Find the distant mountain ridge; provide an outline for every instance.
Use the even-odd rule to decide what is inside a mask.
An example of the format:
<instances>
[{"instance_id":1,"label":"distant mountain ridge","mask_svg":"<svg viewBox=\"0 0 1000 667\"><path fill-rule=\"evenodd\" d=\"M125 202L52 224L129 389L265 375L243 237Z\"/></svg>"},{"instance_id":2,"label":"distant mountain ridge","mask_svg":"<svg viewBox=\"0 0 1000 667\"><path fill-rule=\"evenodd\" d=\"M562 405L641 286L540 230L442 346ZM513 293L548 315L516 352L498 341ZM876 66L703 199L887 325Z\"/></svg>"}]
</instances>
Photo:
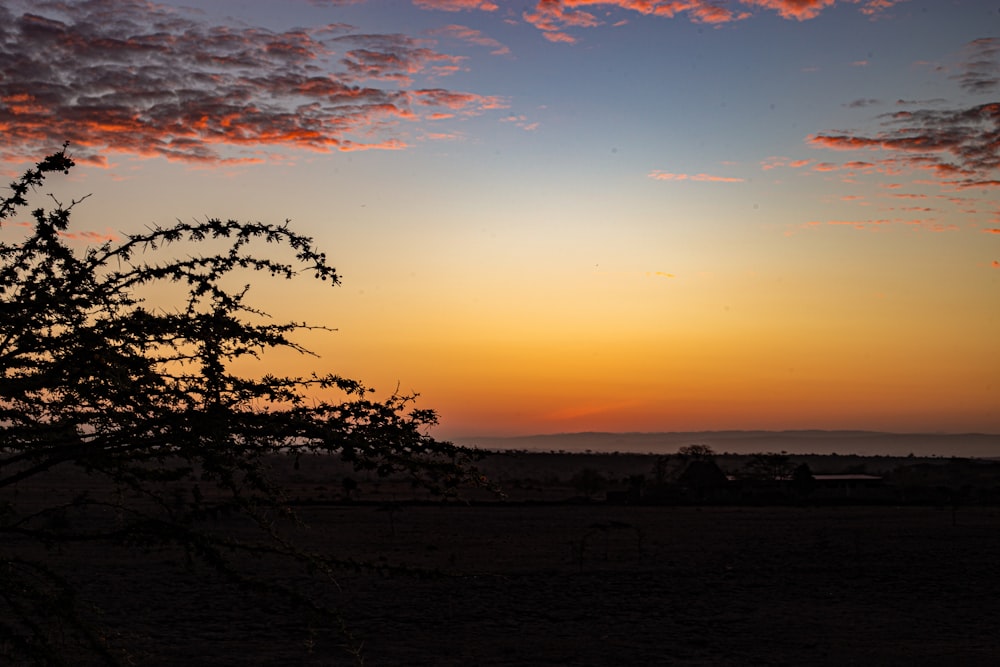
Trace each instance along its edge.
<instances>
[{"instance_id":1,"label":"distant mountain ridge","mask_svg":"<svg viewBox=\"0 0 1000 667\"><path fill-rule=\"evenodd\" d=\"M679 447L691 444L706 444L718 452L743 453L770 451L797 454L846 454L898 456L922 456L1000 458L1000 434L965 433L955 434L915 433L897 433L857 430L791 430L779 431L743 430L720 431L656 432L591 432L512 436L461 437L452 439L459 444L494 450L521 450L538 451L650 453L663 454L675 452Z\"/></svg>"}]
</instances>

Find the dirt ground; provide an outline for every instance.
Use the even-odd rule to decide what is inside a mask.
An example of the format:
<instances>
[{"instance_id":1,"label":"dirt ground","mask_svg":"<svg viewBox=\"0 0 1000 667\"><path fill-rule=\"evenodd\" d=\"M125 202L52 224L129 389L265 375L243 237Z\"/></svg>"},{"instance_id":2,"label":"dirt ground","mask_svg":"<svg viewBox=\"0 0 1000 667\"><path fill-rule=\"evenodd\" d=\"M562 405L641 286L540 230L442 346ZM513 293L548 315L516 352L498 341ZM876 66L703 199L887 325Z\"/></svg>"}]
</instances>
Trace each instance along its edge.
<instances>
[{"instance_id":1,"label":"dirt ground","mask_svg":"<svg viewBox=\"0 0 1000 667\"><path fill-rule=\"evenodd\" d=\"M275 568L268 575L303 587L341 605L345 627L317 624L277 601L263 602L196 568L189 568L179 554L158 551L142 557L105 551L65 553L62 562L81 589L81 599L100 610L115 646L127 648L137 665L444 665L995 665L1000 659L1000 509L990 508L945 509L876 507L814 508L723 508L606 506L594 505L543 505L403 506L390 511L377 505L303 507L312 549L438 571L430 577L345 572L332 581L295 579L292 574ZM275 567L263 562L248 564L259 569Z\"/></svg>"}]
</instances>

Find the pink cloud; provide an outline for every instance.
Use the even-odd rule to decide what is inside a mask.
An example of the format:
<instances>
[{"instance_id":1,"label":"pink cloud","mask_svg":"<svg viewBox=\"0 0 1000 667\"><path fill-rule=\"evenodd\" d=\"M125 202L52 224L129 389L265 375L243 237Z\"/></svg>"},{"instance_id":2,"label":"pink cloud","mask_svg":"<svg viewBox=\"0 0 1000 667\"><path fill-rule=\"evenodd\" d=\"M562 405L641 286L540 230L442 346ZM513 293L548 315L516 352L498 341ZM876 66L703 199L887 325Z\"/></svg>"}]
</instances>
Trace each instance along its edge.
<instances>
[{"instance_id":1,"label":"pink cloud","mask_svg":"<svg viewBox=\"0 0 1000 667\"><path fill-rule=\"evenodd\" d=\"M484 35L480 31L465 26L457 25L450 25L430 31L428 35L446 37L459 40L468 43L490 48L493 55L509 55L510 49L496 40Z\"/></svg>"},{"instance_id":2,"label":"pink cloud","mask_svg":"<svg viewBox=\"0 0 1000 667\"><path fill-rule=\"evenodd\" d=\"M685 15L691 22L718 25L746 19L753 15L753 9L773 11L783 18L802 21L814 18L824 10L835 5L838 0L737 0L743 9L732 8L720 0L534 0L533 8L523 12L522 17L529 24L542 31L545 38L552 42L575 43L577 39L566 31L575 28L591 28L606 24L595 12L587 11L583 8L601 9L601 16L610 16L610 11L616 9L624 11L667 18ZM415 5L427 9L443 9L449 11L459 11L469 9L481 9L492 11L498 8L492 3L481 3L474 0L414 0ZM868 15L876 15L902 0L840 0L842 4L858 5L860 11ZM616 17L609 22L613 26L623 26L628 20Z\"/></svg>"},{"instance_id":3,"label":"pink cloud","mask_svg":"<svg viewBox=\"0 0 1000 667\"><path fill-rule=\"evenodd\" d=\"M115 242L120 240L120 236L109 230L104 232L88 231L84 231L76 233L64 232L59 232L59 235L70 240L84 242L90 244L98 244L108 242Z\"/></svg>"},{"instance_id":4,"label":"pink cloud","mask_svg":"<svg viewBox=\"0 0 1000 667\"><path fill-rule=\"evenodd\" d=\"M511 123L520 128L526 131L534 131L540 126L540 122L529 122L526 116L522 115L515 115L511 115L500 119L501 122L507 123Z\"/></svg>"},{"instance_id":5,"label":"pink cloud","mask_svg":"<svg viewBox=\"0 0 1000 667\"><path fill-rule=\"evenodd\" d=\"M813 134L807 140L813 147L844 151L881 151L889 154L889 158L879 161L878 168L888 173L900 173L905 170L929 171L934 177L933 183L958 189L978 187L990 188L1000 186L996 173L1000 165L1000 154L995 138L1000 129L1000 103L993 102L962 109L943 110L929 109L896 112L882 116L884 131L874 135L846 132Z\"/></svg>"},{"instance_id":6,"label":"pink cloud","mask_svg":"<svg viewBox=\"0 0 1000 667\"><path fill-rule=\"evenodd\" d=\"M669 173L658 170L654 170L647 176L655 180L678 181L717 182L725 182L729 183L738 182L744 182L745 179L732 177L715 176L703 173L697 174Z\"/></svg>"},{"instance_id":7,"label":"pink cloud","mask_svg":"<svg viewBox=\"0 0 1000 667\"><path fill-rule=\"evenodd\" d=\"M421 9L453 12L477 10L492 12L498 10L498 5L487 0L413 0L413 4Z\"/></svg>"},{"instance_id":8,"label":"pink cloud","mask_svg":"<svg viewBox=\"0 0 1000 667\"><path fill-rule=\"evenodd\" d=\"M802 226L809 228L814 228L821 225L842 226L848 226L860 230L867 230L871 231L885 229L895 225L905 225L936 233L958 231L959 227L954 224L943 224L932 218L883 218L879 219L853 220L844 220L838 219L822 221L813 220Z\"/></svg>"},{"instance_id":9,"label":"pink cloud","mask_svg":"<svg viewBox=\"0 0 1000 667\"><path fill-rule=\"evenodd\" d=\"M810 164L811 160L805 159L795 160L785 157L780 157L776 156L767 158L761 162L761 168L766 171L781 167L784 167L796 169L804 167Z\"/></svg>"},{"instance_id":10,"label":"pink cloud","mask_svg":"<svg viewBox=\"0 0 1000 667\"><path fill-rule=\"evenodd\" d=\"M783 18L802 21L814 18L824 9L835 4L835 0L741 0L745 4L775 11Z\"/></svg>"},{"instance_id":11,"label":"pink cloud","mask_svg":"<svg viewBox=\"0 0 1000 667\"><path fill-rule=\"evenodd\" d=\"M401 35L353 34L350 26L336 24L277 32L255 27L212 24L192 14L139 0L30 4L18 0L0 6L0 21L6 36L0 43L0 57L10 64L0 81L0 130L6 139L0 160L20 160L44 154L68 140L78 161L103 165L103 154L115 152L202 164L261 162L258 150L265 146L323 151L398 150L408 145L399 132L399 123L422 120L413 107L429 113L475 114L504 106L498 98L437 88L410 88L416 78L425 84L460 68L462 58L433 50L433 43ZM59 82L46 73L59 72Z\"/></svg>"}]
</instances>

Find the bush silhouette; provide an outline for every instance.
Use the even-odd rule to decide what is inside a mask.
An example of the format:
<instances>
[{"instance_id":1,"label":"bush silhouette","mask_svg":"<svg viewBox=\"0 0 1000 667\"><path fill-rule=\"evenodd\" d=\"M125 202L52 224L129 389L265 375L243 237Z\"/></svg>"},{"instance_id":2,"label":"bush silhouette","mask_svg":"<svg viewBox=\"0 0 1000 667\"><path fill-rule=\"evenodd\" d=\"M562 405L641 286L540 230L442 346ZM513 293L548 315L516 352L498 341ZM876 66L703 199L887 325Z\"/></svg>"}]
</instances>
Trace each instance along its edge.
<instances>
[{"instance_id":1,"label":"bush silhouette","mask_svg":"<svg viewBox=\"0 0 1000 667\"><path fill-rule=\"evenodd\" d=\"M0 662L64 664L73 651L85 651L110 664L123 655L75 604L72 587L41 549L20 548L32 544L70 550L77 545L103 543L148 549L172 544L248 589L276 591L279 586L238 569L235 553L275 555L316 573L352 563L349 555L314 554L298 549L276 525L292 516L283 490L268 470L272 458L316 454L340 456L358 471L406 475L419 482L433 478L436 491L451 493L468 478L471 451L429 437L425 430L437 421L433 410L414 408L414 396L397 394L380 401L360 382L334 374L249 376L235 371L235 362L282 348L309 355L292 337L298 331L323 328L299 322L274 322L249 301L250 280L292 280L305 274L335 286L340 276L312 241L283 224L210 220L153 227L124 239L78 250L69 243L71 213L80 200L65 205L54 198L55 207L34 209L30 226L20 241L0 243ZM15 215L50 175L68 171L75 165L64 147L23 174L0 204L0 224ZM86 495L33 497L23 491L69 469L91 480ZM201 528L209 518L239 514L256 528L252 538L236 538ZM163 284L181 288L178 302L146 304L142 294ZM319 613L334 613L303 592L277 591ZM53 644L49 627L60 622L62 640Z\"/></svg>"}]
</instances>

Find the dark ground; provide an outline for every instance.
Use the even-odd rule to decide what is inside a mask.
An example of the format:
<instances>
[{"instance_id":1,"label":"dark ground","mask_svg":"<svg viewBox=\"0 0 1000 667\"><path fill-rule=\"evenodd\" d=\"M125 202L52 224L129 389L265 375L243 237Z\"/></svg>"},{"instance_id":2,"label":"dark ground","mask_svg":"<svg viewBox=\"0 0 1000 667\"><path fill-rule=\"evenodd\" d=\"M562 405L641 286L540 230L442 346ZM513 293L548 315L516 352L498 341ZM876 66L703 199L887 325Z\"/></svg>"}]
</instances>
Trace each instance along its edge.
<instances>
[{"instance_id":1,"label":"dark ground","mask_svg":"<svg viewBox=\"0 0 1000 667\"><path fill-rule=\"evenodd\" d=\"M506 479L510 494L504 503L480 491L478 505L396 503L413 492L406 486L360 480L360 502L340 503L342 469L324 458L280 473L309 529L302 534L306 546L320 553L431 571L433 576L339 571L334 580L297 574L281 562L244 559L243 567L340 606L344 625L313 618L275 597L244 592L201 564L189 564L183 553L163 549L148 554L83 544L45 555L79 587L81 607L110 629L109 644L128 653L134 664L157 667L179 665L371 665L1000 665L1000 507L909 506L771 507L617 506L600 503L523 503L527 498L566 499L575 492L566 480L580 467L601 461L550 455L524 470L521 458L494 460L492 474ZM22 498L51 503L56 493L71 494L82 488L76 478L53 478L59 489L19 489ZM614 474L641 472L648 463L607 456L601 466L628 465ZM241 525L225 523L219 529L239 535Z\"/></svg>"},{"instance_id":2,"label":"dark ground","mask_svg":"<svg viewBox=\"0 0 1000 667\"><path fill-rule=\"evenodd\" d=\"M327 595L341 603L346 626L367 665L856 665L932 664L995 665L1000 657L1000 509L961 508L952 526L952 511L932 508L762 508L614 507L598 505L408 506L390 513L372 505L305 507L314 548L441 570L434 578L345 573L329 588ZM275 602L256 609L254 598L186 566L179 554L153 553L141 559L97 551L68 562L85 598L103 610L103 620L118 631L113 643L128 647L139 665L353 665L344 632L328 625L310 628L303 616Z\"/></svg>"}]
</instances>

